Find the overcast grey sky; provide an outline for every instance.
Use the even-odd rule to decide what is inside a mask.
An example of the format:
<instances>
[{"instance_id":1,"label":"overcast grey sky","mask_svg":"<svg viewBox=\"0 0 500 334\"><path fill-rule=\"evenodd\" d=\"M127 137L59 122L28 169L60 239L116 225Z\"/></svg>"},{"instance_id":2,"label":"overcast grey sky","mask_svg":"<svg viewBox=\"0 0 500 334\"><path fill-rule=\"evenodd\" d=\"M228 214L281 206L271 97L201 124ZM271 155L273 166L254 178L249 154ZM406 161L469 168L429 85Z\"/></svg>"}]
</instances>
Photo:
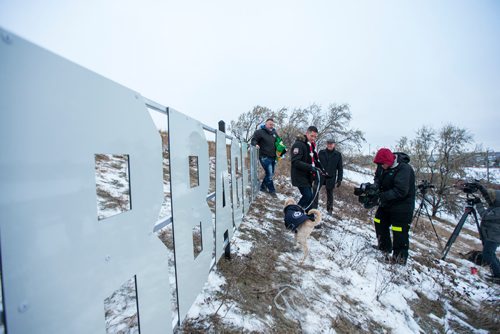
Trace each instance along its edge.
<instances>
[{"instance_id":1,"label":"overcast grey sky","mask_svg":"<svg viewBox=\"0 0 500 334\"><path fill-rule=\"evenodd\" d=\"M426 124L437 129L448 123L468 129L485 148L499 150L500 90L500 1L493 0L345 1L275 1L271 0L155 1L96 0L78 1L48 0L0 0L0 26L98 73L139 92L144 96L164 105L172 107L215 128L220 119L228 122L257 105L267 106L271 109L301 107L316 103L326 108L330 103L349 103L353 116L352 125L363 131L372 150L380 146L393 147L401 135L413 138L417 129Z\"/></svg>"}]
</instances>

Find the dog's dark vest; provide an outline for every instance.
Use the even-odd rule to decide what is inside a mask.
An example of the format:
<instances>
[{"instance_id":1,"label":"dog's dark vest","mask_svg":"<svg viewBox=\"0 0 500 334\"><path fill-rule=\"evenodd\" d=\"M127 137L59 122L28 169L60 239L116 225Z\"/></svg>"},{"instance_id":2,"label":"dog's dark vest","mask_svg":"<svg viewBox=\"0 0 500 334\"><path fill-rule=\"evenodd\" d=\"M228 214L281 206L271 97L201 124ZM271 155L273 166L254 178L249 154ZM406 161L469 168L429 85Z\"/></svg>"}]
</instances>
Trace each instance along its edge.
<instances>
[{"instance_id":1,"label":"dog's dark vest","mask_svg":"<svg viewBox=\"0 0 500 334\"><path fill-rule=\"evenodd\" d=\"M305 221L309 219L314 221L314 215L309 215L305 214L303 208L295 204L285 206L284 211L285 215L284 219L286 228L296 232L298 227Z\"/></svg>"}]
</instances>

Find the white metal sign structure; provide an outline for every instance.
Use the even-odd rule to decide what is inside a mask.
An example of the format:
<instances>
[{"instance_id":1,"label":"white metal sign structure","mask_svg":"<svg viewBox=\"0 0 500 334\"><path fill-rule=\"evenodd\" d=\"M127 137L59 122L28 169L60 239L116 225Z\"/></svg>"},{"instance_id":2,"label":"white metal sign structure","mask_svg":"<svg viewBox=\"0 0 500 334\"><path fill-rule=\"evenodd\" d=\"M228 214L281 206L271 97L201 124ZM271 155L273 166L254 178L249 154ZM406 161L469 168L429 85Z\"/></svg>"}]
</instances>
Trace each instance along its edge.
<instances>
[{"instance_id":1,"label":"white metal sign structure","mask_svg":"<svg viewBox=\"0 0 500 334\"><path fill-rule=\"evenodd\" d=\"M250 146L250 179L252 191L252 196L251 201L255 200L258 194L259 190L258 168L259 162L258 155L258 151L254 146Z\"/></svg>"},{"instance_id":2,"label":"white metal sign structure","mask_svg":"<svg viewBox=\"0 0 500 334\"><path fill-rule=\"evenodd\" d=\"M249 172L247 167L248 151L248 147L247 143L242 143L241 145L242 169L242 181L243 203L243 212L245 215L248 211L252 195L251 194L251 189L249 186Z\"/></svg>"},{"instance_id":3,"label":"white metal sign structure","mask_svg":"<svg viewBox=\"0 0 500 334\"><path fill-rule=\"evenodd\" d=\"M38 47L2 29L0 45L0 152L0 237L4 310L7 333L105 333L104 300L124 282L135 276L137 285L140 333L163 333L172 331L169 299L168 264L164 246L152 232L162 201L162 171L161 144L157 131L146 110L144 101L139 94ZM103 220L97 220L95 155L100 153L125 154L129 156L131 210Z\"/></svg>"},{"instance_id":4,"label":"white metal sign structure","mask_svg":"<svg viewBox=\"0 0 500 334\"><path fill-rule=\"evenodd\" d=\"M226 140L226 134L220 131L217 131L216 144L216 228L215 233L216 247L216 260L218 261L224 252L224 244L230 240L231 240L233 233L233 221L231 204L230 181L230 176L228 172Z\"/></svg>"},{"instance_id":5,"label":"white metal sign structure","mask_svg":"<svg viewBox=\"0 0 500 334\"><path fill-rule=\"evenodd\" d=\"M234 138L231 143L231 177L233 214L233 220L236 228L238 228L242 221L243 213L243 187L242 176L240 175L242 171L241 154L241 150L240 143Z\"/></svg>"},{"instance_id":6,"label":"white metal sign structure","mask_svg":"<svg viewBox=\"0 0 500 334\"><path fill-rule=\"evenodd\" d=\"M104 303L124 282L134 282L139 333L173 333L172 319L182 322L206 280L210 270L219 258L253 199L246 190L248 179L245 160L247 146L219 131L209 129L216 134L216 157L215 226L207 201L209 182L208 146L204 131L207 127L186 115L146 99L137 93L26 41L0 28L0 251L5 330L9 334L66 333L106 333ZM154 232L163 199L163 171L162 140L149 114L147 106L168 115L168 139L172 216L162 222L162 228L172 222L175 257L177 308L178 316L172 316L169 252ZM96 182L97 157L121 156L125 162L126 189L129 202L125 211L112 216L98 214L98 190ZM252 186L255 190L256 152L252 146L250 159ZM231 173L228 172L226 137L231 139Z\"/></svg>"},{"instance_id":7,"label":"white metal sign structure","mask_svg":"<svg viewBox=\"0 0 500 334\"><path fill-rule=\"evenodd\" d=\"M184 318L205 282L209 272L213 249L213 230L211 214L206 198L209 186L208 144L201 123L170 108L169 113L169 142L173 217L174 239L179 310L180 320ZM189 168L189 156L197 157L199 185L192 187L190 183L190 173L195 172ZM201 226L201 240L202 250L196 257L193 248L193 230Z\"/></svg>"}]
</instances>

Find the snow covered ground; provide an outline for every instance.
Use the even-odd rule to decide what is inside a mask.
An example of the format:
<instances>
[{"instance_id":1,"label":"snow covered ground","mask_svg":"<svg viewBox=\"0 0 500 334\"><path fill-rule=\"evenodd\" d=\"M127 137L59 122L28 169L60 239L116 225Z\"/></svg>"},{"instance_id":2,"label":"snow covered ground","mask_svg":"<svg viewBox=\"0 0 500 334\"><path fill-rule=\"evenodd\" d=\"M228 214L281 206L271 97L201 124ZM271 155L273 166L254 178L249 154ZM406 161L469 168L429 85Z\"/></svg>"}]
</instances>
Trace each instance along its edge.
<instances>
[{"instance_id":1,"label":"snow covered ground","mask_svg":"<svg viewBox=\"0 0 500 334\"><path fill-rule=\"evenodd\" d=\"M478 267L460 256L459 250L469 247L466 238L459 236L446 261L440 260L440 251L434 236L424 222L420 222L419 229L411 233L410 259L406 266L386 264L380 252L372 248L376 241L371 219L374 212L361 209L352 195L353 184L346 183L336 192L334 214L330 217L324 210L323 198L320 202L325 228L313 232L309 240L310 256L303 265L298 264L303 252L293 249L293 234L284 229L282 203L287 196L299 197L298 191L290 187L287 177L277 180L280 200L274 201L263 192L257 198L232 241L233 257L231 261L222 260L210 275L207 283L178 332L223 332L344 333L498 333L500 302L500 286L486 281L484 275L490 271L485 267L478 268L478 274L471 274L471 267ZM372 177L367 174L346 170L344 179L359 183L372 181ZM439 222L433 222L440 227L448 226Z\"/></svg>"},{"instance_id":2,"label":"snow covered ground","mask_svg":"<svg viewBox=\"0 0 500 334\"><path fill-rule=\"evenodd\" d=\"M376 242L372 221L373 211L363 209L352 194L353 186L366 182L373 182L373 171L357 167L356 171L344 169L344 185L335 192L334 214L330 217L324 209L324 197L319 198L325 228L313 232L309 240L311 254L303 265L298 264L303 252L294 248L293 234L284 229L282 203L288 197L299 198L298 190L291 188L289 178L279 177L276 182L279 194L278 201L261 192L231 242L233 255L230 261L222 259L210 275L207 283L181 326L176 331L180 333L205 332L352 333L498 333L500 326L500 287L486 281L487 267L479 267L461 257L459 252L471 247L480 249L480 244L475 234L475 225L466 226L467 233L462 233L445 261L440 260L440 251L435 237L425 221L419 223L419 228L411 232L410 258L407 267L385 263L382 254L372 248ZM98 198L98 214L101 219L128 209L129 201L122 185L128 183L128 173L122 167L126 157L110 157L109 161L106 157L96 157L96 178ZM128 281L105 301L107 333L138 333L135 289L133 281ZM167 226L157 233L170 251L172 292L175 292L171 226ZM452 217L441 217L452 221L446 224L435 220L442 241L446 241L454 226ZM170 188L168 180L164 180L165 198L159 218L170 216ZM478 179L483 170L472 169L467 173ZM490 174L498 181L499 174L497 169ZM172 297L172 312L176 309L174 293ZM478 267L478 274L471 274L471 267ZM163 167L168 170L168 159Z\"/></svg>"}]
</instances>

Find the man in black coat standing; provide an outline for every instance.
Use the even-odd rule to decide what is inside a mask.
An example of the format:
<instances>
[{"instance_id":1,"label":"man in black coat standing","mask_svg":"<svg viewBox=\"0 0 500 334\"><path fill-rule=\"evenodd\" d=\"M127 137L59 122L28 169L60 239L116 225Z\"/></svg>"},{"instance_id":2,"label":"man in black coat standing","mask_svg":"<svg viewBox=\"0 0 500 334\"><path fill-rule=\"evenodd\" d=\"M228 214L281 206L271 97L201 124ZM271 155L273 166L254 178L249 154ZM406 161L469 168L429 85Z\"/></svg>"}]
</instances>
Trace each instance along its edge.
<instances>
[{"instance_id":1,"label":"man in black coat standing","mask_svg":"<svg viewBox=\"0 0 500 334\"><path fill-rule=\"evenodd\" d=\"M380 204L376 212L374 220L376 233L378 242L378 249L387 253L387 260L391 263L406 264L408 256L409 242L409 231L415 205L415 176L413 168L409 164L409 156L403 153L393 154L388 148L381 148L377 153L373 161L378 165L374 180L379 189ZM391 243L390 228L392 230L393 240ZM389 256L392 250L392 257Z\"/></svg>"},{"instance_id":2,"label":"man in black coat standing","mask_svg":"<svg viewBox=\"0 0 500 334\"><path fill-rule=\"evenodd\" d=\"M316 149L316 141L318 134L318 129L314 126L310 126L304 135L298 135L291 149L291 177L292 185L298 187L299 190L302 196L297 204L305 210L315 208L313 203L314 195L312 187L313 181L317 176L317 172L321 174L323 169L318 157Z\"/></svg>"},{"instance_id":3,"label":"man in black coat standing","mask_svg":"<svg viewBox=\"0 0 500 334\"><path fill-rule=\"evenodd\" d=\"M276 198L276 190L273 182L276 160L276 152L275 143L277 134L274 125L274 121L272 118L268 118L264 125L260 126L254 133L251 141L251 145L259 148L259 158L261 165L265 172L265 175L261 184L260 189L262 191L269 191L270 195Z\"/></svg>"},{"instance_id":4,"label":"man in black coat standing","mask_svg":"<svg viewBox=\"0 0 500 334\"><path fill-rule=\"evenodd\" d=\"M326 149L320 150L318 155L320 162L328 176L328 178L321 176L321 186L326 185L327 203L327 210L330 215L332 214L333 206L333 191L335 187L340 187L343 177L343 166L342 157L341 153L336 150L336 144L334 139L331 138L326 141ZM315 200L315 207L317 207L319 197L319 193Z\"/></svg>"}]
</instances>

